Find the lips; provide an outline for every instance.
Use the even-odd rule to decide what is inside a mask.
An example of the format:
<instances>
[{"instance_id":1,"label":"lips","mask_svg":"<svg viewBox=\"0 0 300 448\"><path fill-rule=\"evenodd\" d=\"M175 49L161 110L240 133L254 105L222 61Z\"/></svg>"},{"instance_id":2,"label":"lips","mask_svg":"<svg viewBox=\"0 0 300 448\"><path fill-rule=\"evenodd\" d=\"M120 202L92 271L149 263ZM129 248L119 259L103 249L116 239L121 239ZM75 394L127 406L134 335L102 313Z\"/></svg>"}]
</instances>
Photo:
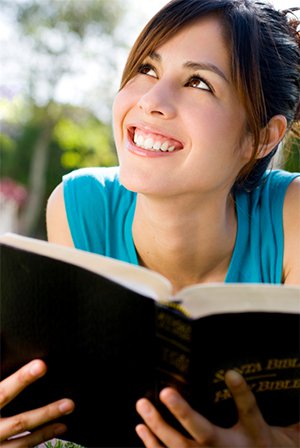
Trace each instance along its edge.
<instances>
[{"instance_id":1,"label":"lips","mask_svg":"<svg viewBox=\"0 0 300 448\"><path fill-rule=\"evenodd\" d=\"M138 126L132 126L128 128L128 132L131 139L135 146L144 150L154 152L162 152L164 153L177 151L183 149L183 144L169 135L165 135L161 133L156 132L152 129Z\"/></svg>"}]
</instances>

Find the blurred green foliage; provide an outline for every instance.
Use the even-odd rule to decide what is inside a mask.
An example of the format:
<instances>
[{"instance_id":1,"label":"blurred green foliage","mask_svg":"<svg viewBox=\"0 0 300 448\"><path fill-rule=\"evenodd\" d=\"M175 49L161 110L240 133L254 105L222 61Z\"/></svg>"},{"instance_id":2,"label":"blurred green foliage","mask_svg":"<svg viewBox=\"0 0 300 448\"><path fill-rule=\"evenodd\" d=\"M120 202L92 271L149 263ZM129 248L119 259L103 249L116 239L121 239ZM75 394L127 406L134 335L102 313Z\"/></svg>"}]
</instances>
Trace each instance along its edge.
<instances>
[{"instance_id":1,"label":"blurred green foliage","mask_svg":"<svg viewBox=\"0 0 300 448\"><path fill-rule=\"evenodd\" d=\"M76 444L78 443L68 442L64 440L57 439L53 439L48 442L46 442L42 445L38 445L40 446L38 448L80 448L85 448L81 445Z\"/></svg>"},{"instance_id":2,"label":"blurred green foliage","mask_svg":"<svg viewBox=\"0 0 300 448\"><path fill-rule=\"evenodd\" d=\"M62 28L66 31L77 34L80 38L84 38L88 28L95 35L95 29L102 33L110 34L120 19L120 11L122 4L115 0L86 0L82 1L76 0L58 0L44 1L37 0L27 1L13 0L18 7L16 13L18 22L22 24L23 30L26 34L32 35L39 32L40 28L49 28L53 29ZM11 0L2 0L2 6L11 7Z\"/></svg>"},{"instance_id":3,"label":"blurred green foliage","mask_svg":"<svg viewBox=\"0 0 300 448\"><path fill-rule=\"evenodd\" d=\"M110 125L105 124L86 109L68 105L52 104L52 108L55 108L56 119L52 122L48 111L32 103L24 102L23 107L15 107L14 104L6 101L5 107L9 118L5 122L5 126L0 135L1 177L10 177L30 190L30 173L37 142L45 129L45 125L50 125L50 134L49 139L46 143L48 152L43 180L45 184L40 210L36 219L34 232L28 233L43 238L45 238L45 208L47 199L64 174L74 169L89 166L110 166L118 164ZM27 120L20 125L26 108Z\"/></svg>"},{"instance_id":4,"label":"blurred green foliage","mask_svg":"<svg viewBox=\"0 0 300 448\"><path fill-rule=\"evenodd\" d=\"M116 157L112 150L111 134L110 129L94 117L90 115L79 122L65 117L58 121L54 129L53 135L54 139L63 152L61 156L61 165L66 169L73 169L77 167L94 166L110 166L117 163Z\"/></svg>"},{"instance_id":5,"label":"blurred green foliage","mask_svg":"<svg viewBox=\"0 0 300 448\"><path fill-rule=\"evenodd\" d=\"M45 223L45 211L47 199L64 174L74 169L87 166L109 166L118 164L112 136L110 117L105 119L95 112L96 108L104 116L106 111L111 109L112 94L109 90L112 79L116 79L117 69L113 49L121 45L115 38L114 32L123 16L124 8L122 0L13 0L0 0L0 12L12 25L17 40L12 50L5 55L7 66L18 67L19 76L16 85L10 85L10 76L2 77L0 84L0 93L2 97L0 101L0 178L8 177L25 186L28 193L27 201L20 211L18 219L18 229L19 233L42 238L46 238ZM79 90L74 90L74 98L64 102L57 100L57 92L62 90L61 81L68 82L73 76L82 75L81 68L89 70L97 69L103 77L99 80L99 85L90 87L88 82L82 84L84 94L79 95ZM24 65L23 52L27 55ZM6 50L2 47L1 52Z\"/></svg>"},{"instance_id":6,"label":"blurred green foliage","mask_svg":"<svg viewBox=\"0 0 300 448\"><path fill-rule=\"evenodd\" d=\"M80 448L84 448L84 447L75 443L58 439L53 439L53 440L46 442L38 447L39 448Z\"/></svg>"},{"instance_id":7,"label":"blurred green foliage","mask_svg":"<svg viewBox=\"0 0 300 448\"><path fill-rule=\"evenodd\" d=\"M294 130L288 134L285 140L283 148L283 165L286 170L292 172L300 172L300 121L294 126Z\"/></svg>"}]
</instances>

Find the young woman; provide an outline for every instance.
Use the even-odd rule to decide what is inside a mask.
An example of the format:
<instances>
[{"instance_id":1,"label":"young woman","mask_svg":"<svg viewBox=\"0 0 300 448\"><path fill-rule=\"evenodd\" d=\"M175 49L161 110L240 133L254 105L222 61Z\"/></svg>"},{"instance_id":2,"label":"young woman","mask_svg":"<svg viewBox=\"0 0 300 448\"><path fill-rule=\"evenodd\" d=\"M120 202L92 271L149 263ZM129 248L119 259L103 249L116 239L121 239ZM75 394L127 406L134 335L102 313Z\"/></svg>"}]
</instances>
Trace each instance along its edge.
<instances>
[{"instance_id":1,"label":"young woman","mask_svg":"<svg viewBox=\"0 0 300 448\"><path fill-rule=\"evenodd\" d=\"M47 212L48 236L51 241L106 255L151 268L166 276L172 283L175 291L187 285L202 282L255 282L300 284L299 248L300 244L300 184L297 174L267 168L281 141L298 119L300 91L299 67L300 61L299 38L296 21L288 21L287 14L276 11L270 4L250 0L172 0L152 19L140 35L128 58L119 92L114 103L114 133L120 164L119 168L95 168L79 170L67 175L50 197ZM269 427L264 420L248 387L238 373L230 371L225 378L235 401L239 417L237 425L230 429L216 427L192 409L177 392L169 388L161 391L161 399L191 435L186 438L166 423L147 399L140 399L136 408L146 423L137 427L138 434L147 447L205 447L297 447L299 442L299 424L286 428ZM37 426L73 410L72 401L64 400L24 414L0 421L1 441L26 429L33 432L2 446L30 446L56 435L63 427L50 425L42 430L34 430ZM0 407L9 401L28 384L44 373L46 368L41 361L35 361L0 384Z\"/></svg>"}]
</instances>

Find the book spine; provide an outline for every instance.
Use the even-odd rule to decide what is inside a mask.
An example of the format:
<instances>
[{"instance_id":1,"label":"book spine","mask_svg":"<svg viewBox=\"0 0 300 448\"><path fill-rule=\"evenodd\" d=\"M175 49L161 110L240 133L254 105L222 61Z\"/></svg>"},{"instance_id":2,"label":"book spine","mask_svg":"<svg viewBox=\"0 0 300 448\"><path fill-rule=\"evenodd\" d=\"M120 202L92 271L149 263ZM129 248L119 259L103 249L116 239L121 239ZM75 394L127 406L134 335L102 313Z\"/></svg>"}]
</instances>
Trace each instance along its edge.
<instances>
[{"instance_id":1,"label":"book spine","mask_svg":"<svg viewBox=\"0 0 300 448\"><path fill-rule=\"evenodd\" d=\"M156 398L163 387L170 386L175 388L188 399L189 395L189 380L191 364L192 325L192 320L180 311L166 305L158 304L156 308L156 352L157 356L156 381Z\"/></svg>"}]
</instances>

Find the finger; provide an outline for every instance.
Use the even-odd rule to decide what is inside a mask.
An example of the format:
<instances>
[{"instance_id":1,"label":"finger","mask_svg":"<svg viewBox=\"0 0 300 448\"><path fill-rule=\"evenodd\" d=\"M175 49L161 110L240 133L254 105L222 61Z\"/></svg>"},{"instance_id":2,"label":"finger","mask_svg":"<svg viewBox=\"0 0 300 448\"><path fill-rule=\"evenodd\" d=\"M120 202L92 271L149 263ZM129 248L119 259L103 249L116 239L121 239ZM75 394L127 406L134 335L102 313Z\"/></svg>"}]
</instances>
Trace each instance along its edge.
<instances>
[{"instance_id":1,"label":"finger","mask_svg":"<svg viewBox=\"0 0 300 448\"><path fill-rule=\"evenodd\" d=\"M146 399L142 399L137 402L136 407L137 411L141 416L148 427L157 438L167 446L172 447L187 447L187 439L181 434L165 422L159 413L153 405ZM146 440L150 440L149 433L143 432L149 438ZM158 445L151 445L150 443L149 447L155 447Z\"/></svg>"},{"instance_id":2,"label":"finger","mask_svg":"<svg viewBox=\"0 0 300 448\"><path fill-rule=\"evenodd\" d=\"M253 435L257 435L267 431L268 427L258 407L255 397L243 377L238 372L231 370L225 374L225 381L232 395L236 405L239 417L239 421L247 431Z\"/></svg>"},{"instance_id":3,"label":"finger","mask_svg":"<svg viewBox=\"0 0 300 448\"><path fill-rule=\"evenodd\" d=\"M146 425L141 424L136 427L136 432L143 442L146 448L164 448Z\"/></svg>"},{"instance_id":4,"label":"finger","mask_svg":"<svg viewBox=\"0 0 300 448\"><path fill-rule=\"evenodd\" d=\"M40 408L10 417L0 419L1 432L0 441L6 440L8 438L36 428L48 422L61 417L70 413L74 410L74 401L67 399L63 399Z\"/></svg>"},{"instance_id":5,"label":"finger","mask_svg":"<svg viewBox=\"0 0 300 448\"><path fill-rule=\"evenodd\" d=\"M37 379L43 376L46 372L47 368L44 362L40 360L35 360L30 362L8 377L0 382L0 410L6 405L14 398L24 389L30 384L34 382Z\"/></svg>"},{"instance_id":6,"label":"finger","mask_svg":"<svg viewBox=\"0 0 300 448\"><path fill-rule=\"evenodd\" d=\"M202 446L206 444L212 446L216 440L217 434L217 429L214 425L201 415L190 407L190 406L177 391L171 388L166 388L161 391L160 396L161 401L164 403L181 424L194 439Z\"/></svg>"},{"instance_id":7,"label":"finger","mask_svg":"<svg viewBox=\"0 0 300 448\"><path fill-rule=\"evenodd\" d=\"M63 434L67 429L66 425L60 424L53 424L44 427L36 431L25 436L13 438L1 444L1 448L11 448L36 447L42 443L52 439Z\"/></svg>"}]
</instances>

